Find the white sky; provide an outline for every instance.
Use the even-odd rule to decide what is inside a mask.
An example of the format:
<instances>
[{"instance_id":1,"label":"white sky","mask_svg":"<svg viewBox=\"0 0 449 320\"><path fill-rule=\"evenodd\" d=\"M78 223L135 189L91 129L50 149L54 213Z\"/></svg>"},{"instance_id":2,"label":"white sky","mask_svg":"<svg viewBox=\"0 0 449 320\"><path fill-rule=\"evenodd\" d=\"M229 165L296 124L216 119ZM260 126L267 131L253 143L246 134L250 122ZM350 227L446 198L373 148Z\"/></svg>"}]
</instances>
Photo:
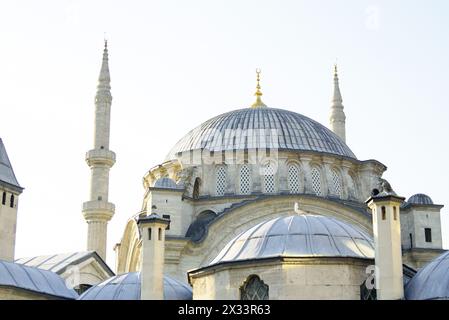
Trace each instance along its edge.
<instances>
[{"instance_id":1,"label":"white sky","mask_svg":"<svg viewBox=\"0 0 449 320\"><path fill-rule=\"evenodd\" d=\"M447 205L442 211L445 247L449 246L449 177L448 162L449 116L448 95L449 82L448 1L393 1L248 1L197 1L21 1L0 1L0 132L19 181L26 189L20 197L16 257L85 250L87 226L81 214L82 202L88 200L89 170L84 161L85 152L93 147L94 96L100 67L104 32L108 35L113 95L111 149L117 153L117 164L111 169L110 201L116 203L116 214L109 225L108 262L114 267L113 245L120 240L127 219L140 210L143 196L142 178L148 169L162 162L167 152L189 130L215 115L249 105L253 100L256 67L262 68L262 88L266 105L296 111L327 125L332 85L332 65L338 57L341 87L347 119L347 143L360 160L375 158L389 167L385 175L399 194L408 197L419 191L430 195L435 203Z\"/></svg>"}]
</instances>

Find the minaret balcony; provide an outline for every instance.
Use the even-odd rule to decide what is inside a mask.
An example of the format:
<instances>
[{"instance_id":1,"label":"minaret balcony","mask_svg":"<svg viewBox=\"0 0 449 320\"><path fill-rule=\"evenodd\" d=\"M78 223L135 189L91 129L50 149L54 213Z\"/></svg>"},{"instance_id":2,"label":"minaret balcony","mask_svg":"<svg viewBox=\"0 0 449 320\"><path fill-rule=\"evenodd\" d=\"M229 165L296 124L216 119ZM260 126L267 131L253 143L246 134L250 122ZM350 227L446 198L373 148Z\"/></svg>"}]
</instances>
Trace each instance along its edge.
<instances>
[{"instance_id":1,"label":"minaret balcony","mask_svg":"<svg viewBox=\"0 0 449 320\"><path fill-rule=\"evenodd\" d=\"M116 160L116 156L114 152L110 150L102 149L95 149L88 151L86 154L86 161L90 167L91 166L96 164L101 165L106 165L110 167L112 167L114 164Z\"/></svg>"},{"instance_id":2,"label":"minaret balcony","mask_svg":"<svg viewBox=\"0 0 449 320\"><path fill-rule=\"evenodd\" d=\"M104 220L109 221L115 213L115 205L112 203L104 201L92 200L94 201L88 201L83 203L83 211L84 217L88 220Z\"/></svg>"}]
</instances>

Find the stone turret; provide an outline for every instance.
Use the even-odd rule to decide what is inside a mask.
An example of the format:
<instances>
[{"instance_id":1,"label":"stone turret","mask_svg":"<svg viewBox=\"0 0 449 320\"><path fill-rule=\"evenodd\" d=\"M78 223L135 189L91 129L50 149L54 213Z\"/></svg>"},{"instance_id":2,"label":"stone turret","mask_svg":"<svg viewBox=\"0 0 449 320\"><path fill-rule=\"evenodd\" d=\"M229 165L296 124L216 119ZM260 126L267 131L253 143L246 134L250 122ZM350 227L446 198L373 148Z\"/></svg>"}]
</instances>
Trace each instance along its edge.
<instances>
[{"instance_id":1,"label":"stone turret","mask_svg":"<svg viewBox=\"0 0 449 320\"><path fill-rule=\"evenodd\" d=\"M23 189L19 184L16 178L5 148L2 140L0 137L0 217L0 260L14 261L16 230L17 216L19 195L22 193Z\"/></svg>"},{"instance_id":2,"label":"stone turret","mask_svg":"<svg viewBox=\"0 0 449 320\"><path fill-rule=\"evenodd\" d=\"M369 207L372 211L373 231L375 247L375 261L376 269L375 282L377 293L377 299L382 300L395 300L404 298L403 275L401 243L400 207L405 199L396 195L389 183L385 180L381 179L379 189L374 189L371 196L366 202Z\"/></svg>"},{"instance_id":3,"label":"stone turret","mask_svg":"<svg viewBox=\"0 0 449 320\"><path fill-rule=\"evenodd\" d=\"M165 231L171 220L161 218L157 213L153 213L147 216L139 218L138 224L142 240L142 255L141 278L141 300L164 300L164 268L165 246Z\"/></svg>"}]
</instances>

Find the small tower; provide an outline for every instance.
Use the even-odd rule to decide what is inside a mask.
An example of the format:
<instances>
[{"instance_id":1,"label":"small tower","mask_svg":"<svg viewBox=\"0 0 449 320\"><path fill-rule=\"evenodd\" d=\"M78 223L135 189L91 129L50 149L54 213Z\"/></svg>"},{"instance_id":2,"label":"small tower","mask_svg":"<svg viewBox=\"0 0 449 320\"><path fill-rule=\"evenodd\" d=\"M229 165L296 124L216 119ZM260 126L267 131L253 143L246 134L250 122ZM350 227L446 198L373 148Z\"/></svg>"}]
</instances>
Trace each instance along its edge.
<instances>
[{"instance_id":1,"label":"small tower","mask_svg":"<svg viewBox=\"0 0 449 320\"><path fill-rule=\"evenodd\" d=\"M165 242L165 231L170 222L170 220L160 217L157 213L152 213L151 215L139 218L138 224L142 240L141 291L141 300L164 300L164 264Z\"/></svg>"},{"instance_id":2,"label":"small tower","mask_svg":"<svg viewBox=\"0 0 449 320\"><path fill-rule=\"evenodd\" d=\"M375 281L377 292L377 298L380 300L390 300L403 299L404 295L403 280L403 273L401 243L400 210L401 205L405 199L396 195L387 182L382 180L383 186L380 191L374 188L372 195L366 202L372 212L373 231L375 248L375 260L376 270Z\"/></svg>"},{"instance_id":3,"label":"small tower","mask_svg":"<svg viewBox=\"0 0 449 320\"><path fill-rule=\"evenodd\" d=\"M330 117L330 129L336 134L346 143L346 136L345 123L346 117L344 111L344 107L342 103L343 102L339 86L339 82L337 70L337 65L334 65L334 89L331 108Z\"/></svg>"},{"instance_id":4,"label":"small tower","mask_svg":"<svg viewBox=\"0 0 449 320\"><path fill-rule=\"evenodd\" d=\"M83 214L88 224L88 229L87 250L92 250L97 252L104 261L106 258L107 232L107 224L114 214L115 208L113 203L108 202L109 175L109 171L115 162L115 153L109 150L110 124L111 106L112 100L110 82L110 76L108 62L108 54L107 41L105 41L102 64L99 79L95 101L95 119L94 148L86 153L86 161L91 170L90 195L90 200L83 204Z\"/></svg>"},{"instance_id":5,"label":"small tower","mask_svg":"<svg viewBox=\"0 0 449 320\"><path fill-rule=\"evenodd\" d=\"M19 184L16 178L12 167L2 140L0 137L0 200L1 198L0 207L0 260L14 261L15 245L16 232L17 214L19 195L22 193L23 189Z\"/></svg>"}]
</instances>

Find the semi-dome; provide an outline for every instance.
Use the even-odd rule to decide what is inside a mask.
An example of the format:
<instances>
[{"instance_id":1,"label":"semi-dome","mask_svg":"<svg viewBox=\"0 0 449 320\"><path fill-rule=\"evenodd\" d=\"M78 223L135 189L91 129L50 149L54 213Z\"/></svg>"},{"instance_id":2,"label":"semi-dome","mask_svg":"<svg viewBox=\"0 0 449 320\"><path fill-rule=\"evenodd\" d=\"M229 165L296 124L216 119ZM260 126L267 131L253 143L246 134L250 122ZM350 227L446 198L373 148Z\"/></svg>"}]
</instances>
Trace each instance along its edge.
<instances>
[{"instance_id":1,"label":"semi-dome","mask_svg":"<svg viewBox=\"0 0 449 320\"><path fill-rule=\"evenodd\" d=\"M411 204L424 205L432 205L434 204L432 199L427 195L423 194L416 194L412 196L407 200L407 203Z\"/></svg>"},{"instance_id":2,"label":"semi-dome","mask_svg":"<svg viewBox=\"0 0 449 320\"><path fill-rule=\"evenodd\" d=\"M370 236L356 227L333 217L307 214L276 218L262 222L237 236L227 244L210 265L226 262L259 259L274 257L331 257L374 258L374 246Z\"/></svg>"},{"instance_id":3,"label":"semi-dome","mask_svg":"<svg viewBox=\"0 0 449 320\"><path fill-rule=\"evenodd\" d=\"M82 300L141 300L141 285L140 272L130 272L124 274L118 275L110 278L94 286L85 292L79 299ZM164 276L164 300L192 300L192 290L188 285L167 276Z\"/></svg>"},{"instance_id":4,"label":"semi-dome","mask_svg":"<svg viewBox=\"0 0 449 320\"><path fill-rule=\"evenodd\" d=\"M418 271L418 272L407 284L405 288L405 298L409 300L447 299L449 299L449 252L445 252Z\"/></svg>"},{"instance_id":5,"label":"semi-dome","mask_svg":"<svg viewBox=\"0 0 449 320\"><path fill-rule=\"evenodd\" d=\"M266 107L262 108L244 108L219 115L203 123L188 133L175 145L167 156L166 160L175 159L178 153L194 150L205 149L215 152L266 148L271 149L301 151L310 151L328 153L351 158L356 158L354 154L345 143L333 132L319 123L303 115L287 110Z\"/></svg>"}]
</instances>

